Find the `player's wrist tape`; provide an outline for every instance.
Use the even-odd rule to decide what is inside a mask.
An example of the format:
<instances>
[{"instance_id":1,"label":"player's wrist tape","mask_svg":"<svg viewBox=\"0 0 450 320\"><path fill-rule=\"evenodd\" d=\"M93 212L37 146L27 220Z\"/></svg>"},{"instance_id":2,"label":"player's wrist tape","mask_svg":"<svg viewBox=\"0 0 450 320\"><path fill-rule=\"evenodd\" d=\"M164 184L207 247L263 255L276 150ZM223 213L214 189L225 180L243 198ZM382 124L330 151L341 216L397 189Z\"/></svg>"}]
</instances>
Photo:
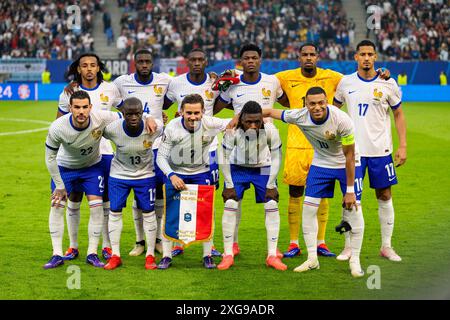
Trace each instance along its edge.
<instances>
[{"instance_id":1,"label":"player's wrist tape","mask_svg":"<svg viewBox=\"0 0 450 320\"><path fill-rule=\"evenodd\" d=\"M346 193L355 193L354 186L347 186Z\"/></svg>"}]
</instances>

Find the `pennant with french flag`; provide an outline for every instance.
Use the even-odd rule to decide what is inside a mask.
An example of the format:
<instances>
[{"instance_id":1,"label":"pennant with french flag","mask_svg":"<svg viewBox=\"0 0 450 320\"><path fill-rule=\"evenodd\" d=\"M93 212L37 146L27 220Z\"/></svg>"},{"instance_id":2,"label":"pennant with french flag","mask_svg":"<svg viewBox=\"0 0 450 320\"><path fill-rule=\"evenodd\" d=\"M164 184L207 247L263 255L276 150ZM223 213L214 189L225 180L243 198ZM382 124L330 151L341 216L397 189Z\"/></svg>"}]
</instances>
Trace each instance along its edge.
<instances>
[{"instance_id":1,"label":"pennant with french flag","mask_svg":"<svg viewBox=\"0 0 450 320\"><path fill-rule=\"evenodd\" d=\"M211 185L202 185L186 184L187 190L179 191L174 188L169 182L165 186L165 196L164 233L165 237L173 241L188 245L195 242L202 242L210 240L213 236L214 224L214 200L215 186Z\"/></svg>"}]
</instances>

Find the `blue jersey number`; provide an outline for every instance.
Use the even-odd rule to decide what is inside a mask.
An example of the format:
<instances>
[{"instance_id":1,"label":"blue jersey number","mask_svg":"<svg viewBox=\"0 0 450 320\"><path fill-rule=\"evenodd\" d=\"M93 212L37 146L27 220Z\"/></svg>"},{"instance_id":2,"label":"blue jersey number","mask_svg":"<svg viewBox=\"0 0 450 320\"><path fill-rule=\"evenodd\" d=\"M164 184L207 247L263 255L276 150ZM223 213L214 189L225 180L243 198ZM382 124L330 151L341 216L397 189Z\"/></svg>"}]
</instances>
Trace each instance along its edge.
<instances>
[{"instance_id":1,"label":"blue jersey number","mask_svg":"<svg viewBox=\"0 0 450 320\"><path fill-rule=\"evenodd\" d=\"M150 112L150 110L148 106L148 102L146 102L143 108L143 112L149 114Z\"/></svg>"}]
</instances>

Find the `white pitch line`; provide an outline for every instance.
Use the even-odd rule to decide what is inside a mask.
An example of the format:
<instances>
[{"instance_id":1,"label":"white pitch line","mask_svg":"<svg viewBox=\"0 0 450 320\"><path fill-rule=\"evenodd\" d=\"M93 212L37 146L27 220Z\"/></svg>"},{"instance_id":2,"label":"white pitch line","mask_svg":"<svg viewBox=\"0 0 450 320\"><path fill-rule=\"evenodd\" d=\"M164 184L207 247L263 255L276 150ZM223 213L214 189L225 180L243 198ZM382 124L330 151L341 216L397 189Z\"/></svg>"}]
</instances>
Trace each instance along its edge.
<instances>
[{"instance_id":1,"label":"white pitch line","mask_svg":"<svg viewBox=\"0 0 450 320\"><path fill-rule=\"evenodd\" d=\"M11 118L0 118L0 121L24 122L43 124L49 125L51 122L40 120L29 119ZM33 129L10 132L6 132L0 133L0 136L6 136L24 134L36 132L44 131L48 130L48 126L44 128Z\"/></svg>"}]
</instances>

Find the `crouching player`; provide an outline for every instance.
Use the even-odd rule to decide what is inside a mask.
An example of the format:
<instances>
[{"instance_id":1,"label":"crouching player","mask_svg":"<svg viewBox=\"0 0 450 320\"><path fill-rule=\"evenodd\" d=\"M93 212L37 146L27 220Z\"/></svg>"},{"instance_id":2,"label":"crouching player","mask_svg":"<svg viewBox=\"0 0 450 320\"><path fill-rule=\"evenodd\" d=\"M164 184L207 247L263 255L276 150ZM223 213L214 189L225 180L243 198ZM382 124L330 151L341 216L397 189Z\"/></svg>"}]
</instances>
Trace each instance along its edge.
<instances>
[{"instance_id":1,"label":"crouching player","mask_svg":"<svg viewBox=\"0 0 450 320\"><path fill-rule=\"evenodd\" d=\"M266 265L279 270L286 270L287 266L281 261L282 253L278 255L277 248L280 224L280 219L278 205L278 194L276 180L280 167L281 159L281 142L278 131L272 123L264 123L261 105L254 101L248 101L243 107L238 119L236 130L228 130L224 136L221 161L225 184L222 196L225 203L222 221L224 248L224 256L217 268L221 270L229 269L234 263L233 242L239 202L243 197L244 191L250 188L250 184L254 184L257 203L264 203L268 250Z\"/></svg>"},{"instance_id":2,"label":"crouching player","mask_svg":"<svg viewBox=\"0 0 450 320\"><path fill-rule=\"evenodd\" d=\"M156 182L152 147L154 140L162 134L163 124L160 120L155 119L157 126L155 132L149 133L144 130L143 111L142 101L134 97L125 100L121 110L125 119L115 121L106 127L103 136L116 144L116 153L112 161L109 180L109 196L111 208L109 220L109 233L112 249L112 256L103 269L113 270L122 264L120 253L120 239L123 225L122 216L122 209L126 206L126 202L130 192L133 188L138 209L142 210L144 231L147 239L147 248L145 269L156 269L155 254L155 245L157 229L157 224L155 212Z\"/></svg>"},{"instance_id":3,"label":"crouching player","mask_svg":"<svg viewBox=\"0 0 450 320\"><path fill-rule=\"evenodd\" d=\"M186 188L184 184L210 185L214 183L211 180L210 169L209 148L214 139L220 132L224 131L231 119L221 119L204 115L205 110L203 98L198 94L190 94L183 99L180 108L181 116L170 121L165 129L162 141L157 158L157 164L169 180L165 183L171 183L175 189L182 190ZM163 257L158 266L159 269L165 269L169 268L172 262L172 242L163 236ZM212 245L212 241L203 242L203 264L205 268L210 269L217 268L211 256Z\"/></svg>"},{"instance_id":4,"label":"crouching player","mask_svg":"<svg viewBox=\"0 0 450 320\"><path fill-rule=\"evenodd\" d=\"M303 233L308 252L308 259L293 271L302 272L319 268L316 245L318 232L317 211L322 198L333 198L335 181L338 180L343 194L343 220L351 226L350 236L351 248L350 268L352 276L359 277L364 275L360 265L360 254L364 230L364 222L361 205L360 207L362 175L359 156L355 150L354 133L354 127L352 121L348 115L334 106L328 105L325 91L320 87L312 87L307 91L305 100L306 108L284 111L272 109L263 111L263 115L278 119L298 126L314 148L314 157L307 177L305 198L303 205Z\"/></svg>"},{"instance_id":5,"label":"crouching player","mask_svg":"<svg viewBox=\"0 0 450 320\"><path fill-rule=\"evenodd\" d=\"M60 117L51 124L46 141L46 164L52 178L52 201L49 219L49 226L53 249L53 255L49 262L44 265L45 269L54 268L63 264L62 244L64 229L64 209L68 195L73 191L82 192L86 194L89 203L90 215L88 230L89 238L89 243L86 262L96 267L104 267L97 254L99 239L102 232L103 218L103 202L102 197L104 190L104 179L99 148L103 130L107 125L121 117L121 113L106 111L91 112L92 106L89 94L85 91L77 91L70 98L70 113Z\"/></svg>"}]
</instances>

